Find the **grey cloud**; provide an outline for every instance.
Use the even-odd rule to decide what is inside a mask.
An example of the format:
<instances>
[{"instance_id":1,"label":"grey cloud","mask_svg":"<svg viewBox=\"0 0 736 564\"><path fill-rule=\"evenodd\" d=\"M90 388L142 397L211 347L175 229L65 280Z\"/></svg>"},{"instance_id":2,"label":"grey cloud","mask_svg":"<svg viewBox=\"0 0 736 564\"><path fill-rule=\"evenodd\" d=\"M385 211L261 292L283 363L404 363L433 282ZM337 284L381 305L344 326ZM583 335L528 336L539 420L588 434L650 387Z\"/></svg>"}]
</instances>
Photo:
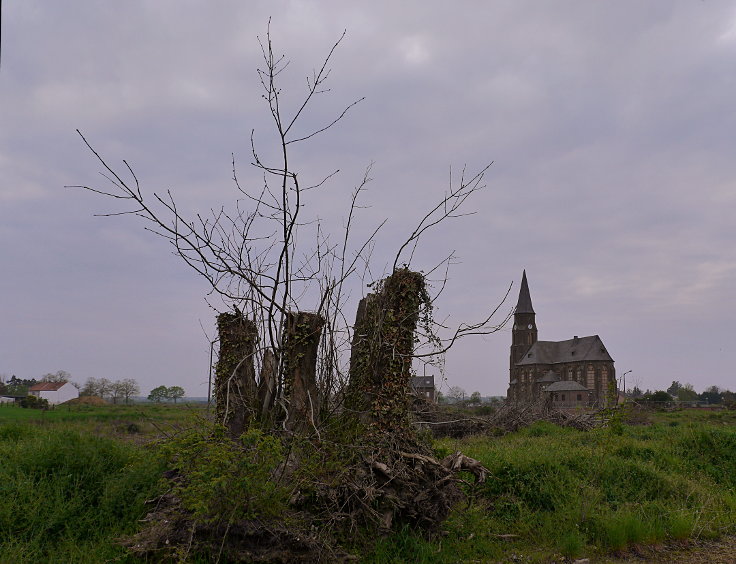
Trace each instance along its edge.
<instances>
[{"instance_id":1,"label":"grey cloud","mask_svg":"<svg viewBox=\"0 0 736 564\"><path fill-rule=\"evenodd\" d=\"M295 151L305 179L316 179L338 167L342 173L312 199L307 213L339 228L344 218L346 199L368 162L375 161L361 232L390 216L374 252L379 273L422 210L446 190L450 168L476 170L493 159L485 190L473 201L478 214L430 235L419 250L418 265L424 268L455 248L463 261L451 270L452 284L439 306L453 320L475 318L480 305L493 305L526 266L543 338L562 339L574 334L599 333L623 369L635 368L643 387L664 387L673 379L690 381L699 389L711 384L730 386L726 373L734 352L717 352L709 335L734 335L734 234L734 69L736 14L729 2L468 2L345 3L341 2L127 2L122 6L78 0L61 5L33 1L5 5L0 97L0 241L2 314L8 321L0 331L0 370L30 377L63 367L78 376L138 377L144 387L182 382L189 393L201 395L209 349L198 323L211 327L211 312L201 298L207 289L131 218L93 219L108 203L62 185L99 183L99 168L73 131L79 127L112 163L128 159L149 190L173 189L185 208L200 212L233 199L229 154L235 152L241 180L255 186L260 181L248 165L251 127L267 155L269 121L257 86L258 43L270 14L276 49L292 59L284 90L304 89L304 79L346 27L348 36L334 57L331 93L318 102L304 129L322 124L353 99L367 97L338 127ZM447 374L452 383L491 394L505 392L509 333L505 331L461 346L448 357ZM46 352L41 359L32 354L39 343Z\"/></svg>"}]
</instances>

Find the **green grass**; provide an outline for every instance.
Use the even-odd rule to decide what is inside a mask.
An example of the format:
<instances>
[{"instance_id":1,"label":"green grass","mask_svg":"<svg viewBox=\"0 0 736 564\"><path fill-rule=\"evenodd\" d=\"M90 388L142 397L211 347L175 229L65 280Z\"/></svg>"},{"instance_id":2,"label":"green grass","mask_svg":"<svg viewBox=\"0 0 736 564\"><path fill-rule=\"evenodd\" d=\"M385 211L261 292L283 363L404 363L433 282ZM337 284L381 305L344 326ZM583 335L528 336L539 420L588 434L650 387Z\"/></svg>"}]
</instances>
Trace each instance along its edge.
<instances>
[{"instance_id":1,"label":"green grass","mask_svg":"<svg viewBox=\"0 0 736 564\"><path fill-rule=\"evenodd\" d=\"M13 405L0 405L0 424L12 422L22 422L45 423L53 422L110 421L118 419L143 420L148 419L155 421L175 422L184 420L189 417L191 413L204 413L207 407L200 404L182 404L178 405L158 404L134 404L130 405L118 405L100 406L78 405L69 406L63 405L48 410L26 409Z\"/></svg>"},{"instance_id":2,"label":"green grass","mask_svg":"<svg viewBox=\"0 0 736 564\"><path fill-rule=\"evenodd\" d=\"M487 483L469 491L471 502L455 510L441 537L428 541L409 530L379 542L367 562L400 562L409 549L419 555L415 562L503 561L516 552L540 563L562 556L571 558L609 553L637 544L693 537L713 537L736 531L736 417L730 413L682 413L658 415L653 425L582 432L541 423L501 438L476 437L458 441L446 439L435 444L439 455L458 450L483 462L491 471Z\"/></svg>"},{"instance_id":3,"label":"green grass","mask_svg":"<svg viewBox=\"0 0 736 564\"><path fill-rule=\"evenodd\" d=\"M532 563L605 554L636 544L734 533L736 525L736 413L687 411L654 415L649 426L620 426L583 433L542 422L504 437L476 437L463 440L442 439L435 444L438 456L457 450L482 461L491 471L487 483L468 489L468 501L458 506L437 536L428 540L409 527L378 541L362 561L375 563L410 562L438 563L509 561L514 554ZM151 439L165 432L176 433L190 425L192 415L203 411L180 406L137 405L57 409L43 413L0 406L0 563L127 561L126 553L116 540L135 531L146 510L142 502L160 490L161 460Z\"/></svg>"},{"instance_id":4,"label":"green grass","mask_svg":"<svg viewBox=\"0 0 736 564\"><path fill-rule=\"evenodd\" d=\"M48 410L24 409L17 406L0 406L0 427L7 424L29 424L46 428L55 428L72 429L97 435L136 441L141 442L174 434L191 425L191 421L197 416L206 416L206 406L199 404L162 405L158 404L136 404L128 406L120 405L98 406L79 405L73 406L61 406Z\"/></svg>"},{"instance_id":5,"label":"green grass","mask_svg":"<svg viewBox=\"0 0 736 564\"><path fill-rule=\"evenodd\" d=\"M0 562L30 563L43 562L100 562L126 557L125 550L115 542L116 538L135 531L139 520L145 513L144 501L158 490L162 468L153 453L131 444L70 429L16 423L0 424Z\"/></svg>"}]
</instances>

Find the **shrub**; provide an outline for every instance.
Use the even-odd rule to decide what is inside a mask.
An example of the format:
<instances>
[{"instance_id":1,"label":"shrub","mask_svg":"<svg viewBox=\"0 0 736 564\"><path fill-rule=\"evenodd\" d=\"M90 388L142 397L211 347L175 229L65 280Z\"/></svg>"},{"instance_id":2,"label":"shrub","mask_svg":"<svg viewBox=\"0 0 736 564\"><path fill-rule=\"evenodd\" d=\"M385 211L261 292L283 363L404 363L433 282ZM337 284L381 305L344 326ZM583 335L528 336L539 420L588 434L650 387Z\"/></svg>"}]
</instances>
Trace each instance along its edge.
<instances>
[{"instance_id":1,"label":"shrub","mask_svg":"<svg viewBox=\"0 0 736 564\"><path fill-rule=\"evenodd\" d=\"M132 445L73 431L27 427L21 433L20 426L0 426L0 562L94 562L105 561L123 554L123 549L112 542L112 538L132 532L145 512L144 501L155 494L162 470L151 454Z\"/></svg>"},{"instance_id":2,"label":"shrub","mask_svg":"<svg viewBox=\"0 0 736 564\"><path fill-rule=\"evenodd\" d=\"M42 409L46 409L49 407L49 403L47 399L38 397L33 395L29 395L20 400L20 406L23 408Z\"/></svg>"},{"instance_id":3,"label":"shrub","mask_svg":"<svg viewBox=\"0 0 736 564\"><path fill-rule=\"evenodd\" d=\"M224 427L205 423L187 432L164 446L163 453L168 462L176 466L182 477L175 489L185 508L191 511L196 518L206 523L221 521L229 522L245 519L260 519L276 517L285 511L288 491L271 476L283 459L282 447L279 440L256 429L250 429L240 437L240 441L233 441L226 437Z\"/></svg>"}]
</instances>

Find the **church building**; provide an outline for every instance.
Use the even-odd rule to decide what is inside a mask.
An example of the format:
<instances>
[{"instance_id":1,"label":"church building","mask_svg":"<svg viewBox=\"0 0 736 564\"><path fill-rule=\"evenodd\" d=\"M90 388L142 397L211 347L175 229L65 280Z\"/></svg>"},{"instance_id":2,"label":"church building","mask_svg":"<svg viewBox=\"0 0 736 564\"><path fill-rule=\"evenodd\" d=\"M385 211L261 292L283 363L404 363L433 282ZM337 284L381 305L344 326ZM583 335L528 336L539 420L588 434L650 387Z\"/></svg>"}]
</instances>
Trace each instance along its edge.
<instances>
[{"instance_id":1,"label":"church building","mask_svg":"<svg viewBox=\"0 0 736 564\"><path fill-rule=\"evenodd\" d=\"M552 405L560 407L606 406L612 385L615 391L615 375L614 362L598 335L578 337L563 341L539 341L535 316L526 275L524 270L517 305L514 312L514 321L510 351L510 377L507 397L509 401L530 402L549 394Z\"/></svg>"}]
</instances>

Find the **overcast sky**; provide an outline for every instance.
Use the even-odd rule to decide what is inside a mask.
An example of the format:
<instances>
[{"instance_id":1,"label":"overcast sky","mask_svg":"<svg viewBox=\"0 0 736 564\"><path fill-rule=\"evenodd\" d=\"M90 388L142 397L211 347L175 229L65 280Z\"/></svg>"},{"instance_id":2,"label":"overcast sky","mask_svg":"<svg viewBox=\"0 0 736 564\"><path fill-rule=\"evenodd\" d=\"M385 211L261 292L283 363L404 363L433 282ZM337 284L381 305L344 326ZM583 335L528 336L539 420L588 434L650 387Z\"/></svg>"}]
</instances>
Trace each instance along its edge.
<instances>
[{"instance_id":1,"label":"overcast sky","mask_svg":"<svg viewBox=\"0 0 736 564\"><path fill-rule=\"evenodd\" d=\"M148 192L170 189L188 211L206 210L235 200L230 161L234 152L243 182L259 181L249 166L251 128L266 146L270 124L256 72L261 55L257 36L264 36L269 16L276 50L291 60L283 85L290 101L303 94L307 77L346 28L348 34L333 58L329 95L321 97L304 126L321 124L355 99L365 97L338 126L294 152L294 167L310 180L339 167L341 172L310 203L310 213L338 229L346 217L348 197L369 163L374 163L358 235L388 217L374 250L375 273L378 277L423 213L445 193L450 170L478 170L493 160L482 190L467 205L477 214L443 225L424 240L413 266L425 270L454 249L460 259L438 304L438 318L471 322L500 300L511 282L514 286L505 313L515 304L522 270L526 268L541 341L599 334L614 358L618 374L631 370L626 384L663 389L673 380L692 383L699 392L708 385L736 388L736 5L733 1L411 1L402 2L179 0L92 1L12 0L3 3L0 88L0 372L30 379L64 368L81 384L89 377L137 378L144 394L157 385L182 385L190 396L205 396L214 313L204 301L207 286L133 217L98 218L93 215L116 210L113 202L64 185L104 185L98 164L75 133L76 128L116 167L126 158ZM497 334L465 340L448 355L444 387L455 385L487 395L506 394L511 325ZM349 305L351 319L360 290Z\"/></svg>"}]
</instances>

